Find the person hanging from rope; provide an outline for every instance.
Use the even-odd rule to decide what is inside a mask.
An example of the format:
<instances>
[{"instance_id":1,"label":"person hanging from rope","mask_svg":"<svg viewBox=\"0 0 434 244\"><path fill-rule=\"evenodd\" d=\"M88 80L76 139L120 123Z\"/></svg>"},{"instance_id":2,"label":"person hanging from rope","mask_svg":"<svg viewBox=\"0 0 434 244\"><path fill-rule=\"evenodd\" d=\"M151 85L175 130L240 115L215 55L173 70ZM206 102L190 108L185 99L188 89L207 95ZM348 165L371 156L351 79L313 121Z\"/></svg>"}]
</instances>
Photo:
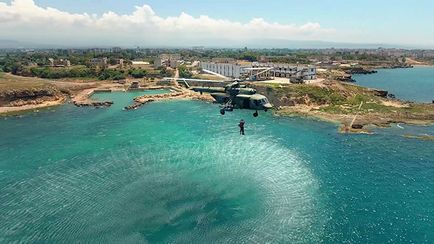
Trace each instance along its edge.
<instances>
[{"instance_id":1,"label":"person hanging from rope","mask_svg":"<svg viewBox=\"0 0 434 244\"><path fill-rule=\"evenodd\" d=\"M240 131L240 135L245 135L244 130L244 128L245 122L242 118L239 123Z\"/></svg>"}]
</instances>

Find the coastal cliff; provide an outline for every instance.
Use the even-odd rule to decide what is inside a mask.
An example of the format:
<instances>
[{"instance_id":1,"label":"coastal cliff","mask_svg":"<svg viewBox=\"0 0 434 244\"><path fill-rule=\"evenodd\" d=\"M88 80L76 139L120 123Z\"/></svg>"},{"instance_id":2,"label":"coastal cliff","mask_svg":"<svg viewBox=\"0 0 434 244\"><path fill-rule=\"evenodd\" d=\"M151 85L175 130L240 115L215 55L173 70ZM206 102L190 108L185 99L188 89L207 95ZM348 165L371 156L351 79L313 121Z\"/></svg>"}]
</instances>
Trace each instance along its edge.
<instances>
[{"instance_id":1,"label":"coastal cliff","mask_svg":"<svg viewBox=\"0 0 434 244\"><path fill-rule=\"evenodd\" d=\"M65 98L63 94L55 87L47 87L45 88L35 88L19 90L0 91L0 106L9 107L15 107L29 105L36 105L44 103L44 102L61 100Z\"/></svg>"},{"instance_id":2,"label":"coastal cliff","mask_svg":"<svg viewBox=\"0 0 434 244\"><path fill-rule=\"evenodd\" d=\"M249 85L257 89L259 93L266 95L269 99L277 108L276 114L288 116L299 115L317 118L333 122L340 123L343 131L363 131L367 125L374 125L382 127L387 126L393 123L426 124L434 123L434 104L427 104L411 103L389 98L387 91L378 90L366 88L351 84L334 81L329 81L319 84L282 85L270 84L251 84Z\"/></svg>"},{"instance_id":3,"label":"coastal cliff","mask_svg":"<svg viewBox=\"0 0 434 244\"><path fill-rule=\"evenodd\" d=\"M40 108L58 105L64 103L67 97L59 88L47 81L31 78L23 78L7 74L3 74L0 78L0 114L6 114L29 110L35 110Z\"/></svg>"}]
</instances>

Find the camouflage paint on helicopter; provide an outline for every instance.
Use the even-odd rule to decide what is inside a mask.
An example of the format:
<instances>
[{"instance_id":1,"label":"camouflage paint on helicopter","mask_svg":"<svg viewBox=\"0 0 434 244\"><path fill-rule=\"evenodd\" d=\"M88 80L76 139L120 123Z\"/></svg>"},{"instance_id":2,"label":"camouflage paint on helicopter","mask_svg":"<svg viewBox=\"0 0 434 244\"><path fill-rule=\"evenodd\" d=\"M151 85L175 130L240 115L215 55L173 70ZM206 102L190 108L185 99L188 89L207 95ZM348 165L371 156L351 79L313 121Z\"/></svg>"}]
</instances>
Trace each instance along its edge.
<instances>
[{"instance_id":1,"label":"camouflage paint on helicopter","mask_svg":"<svg viewBox=\"0 0 434 244\"><path fill-rule=\"evenodd\" d=\"M257 94L255 89L248 88L244 85L242 85L237 81L223 87L212 87L204 88L200 87L192 88L192 90L202 93L204 92L209 93L214 98L216 102L223 105L220 110L220 114L224 115L226 111L233 111L233 109L248 109L255 110L253 116L257 118L259 110L267 111L269 109L273 108L273 107L266 97L260 94Z\"/></svg>"}]
</instances>

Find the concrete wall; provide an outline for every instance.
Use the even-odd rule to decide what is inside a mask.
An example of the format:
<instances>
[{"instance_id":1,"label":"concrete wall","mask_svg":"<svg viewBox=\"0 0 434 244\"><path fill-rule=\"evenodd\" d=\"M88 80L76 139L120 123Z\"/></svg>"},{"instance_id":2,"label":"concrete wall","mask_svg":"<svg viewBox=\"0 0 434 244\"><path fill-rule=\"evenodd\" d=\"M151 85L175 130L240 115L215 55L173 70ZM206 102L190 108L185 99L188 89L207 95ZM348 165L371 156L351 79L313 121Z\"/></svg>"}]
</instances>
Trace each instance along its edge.
<instances>
[{"instance_id":1,"label":"concrete wall","mask_svg":"<svg viewBox=\"0 0 434 244\"><path fill-rule=\"evenodd\" d=\"M316 67L314 66L301 66L285 64L267 63L259 63L257 62L253 63L253 68L265 68L269 67L274 69L270 72L276 76L274 77L296 78L301 78L304 80L309 80L316 79Z\"/></svg>"},{"instance_id":2,"label":"concrete wall","mask_svg":"<svg viewBox=\"0 0 434 244\"><path fill-rule=\"evenodd\" d=\"M243 73L242 66L238 64L234 63L225 63L205 62L201 62L201 68L207 70L217 73L224 76L229 77L236 78L236 79L240 78L242 73Z\"/></svg>"}]
</instances>

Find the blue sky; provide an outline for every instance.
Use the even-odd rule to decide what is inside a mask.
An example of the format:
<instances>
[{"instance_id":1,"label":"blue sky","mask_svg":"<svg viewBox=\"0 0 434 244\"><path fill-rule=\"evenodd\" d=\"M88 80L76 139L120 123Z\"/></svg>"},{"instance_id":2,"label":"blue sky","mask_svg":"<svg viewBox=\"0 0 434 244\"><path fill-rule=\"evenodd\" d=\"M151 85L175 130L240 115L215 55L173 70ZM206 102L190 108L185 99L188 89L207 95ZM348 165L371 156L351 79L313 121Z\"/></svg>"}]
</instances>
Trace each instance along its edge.
<instances>
[{"instance_id":1,"label":"blue sky","mask_svg":"<svg viewBox=\"0 0 434 244\"><path fill-rule=\"evenodd\" d=\"M434 22L434 0L419 0L415 1L405 0L365 0L361 1L341 0L274 0L270 1L258 0L135 0L76 0L72 1L58 0L38 0L34 1L42 6L56 7L60 9L77 13L87 12L100 14L109 11L114 11L125 14L132 12L135 6L146 4L150 5L159 16L175 16L185 12L195 16L206 15L216 18L221 18L240 21L247 21L255 17L261 17L270 21L296 23L302 23L310 21L318 22L331 27L368 27L373 28L377 25L388 27L393 31L400 31L400 26L409 30L419 25L421 30L430 27Z\"/></svg>"},{"instance_id":2,"label":"blue sky","mask_svg":"<svg viewBox=\"0 0 434 244\"><path fill-rule=\"evenodd\" d=\"M405 1L401 0L367 0L361 1L339 0L277 0L273 1L243 0L148 0L73 0L35 0L34 3L39 7L51 7L65 12L80 14L86 13L100 16L104 13L111 11L121 15L129 15L135 11L135 6L148 5L159 18L178 17L183 12L195 18L204 15L217 20L223 19L233 22L247 23L256 18L262 18L268 23L276 22L283 25L293 25L302 26L308 23L318 23L322 29L333 30L334 34L323 34L323 39L320 33L310 34L305 38L309 40L360 43L382 43L415 46L434 47L434 29L432 25L434 21L434 0ZM302 40L304 36L294 34L295 39ZM277 39L287 39L283 36L275 35ZM11 1L4 1L0 2L11 3Z\"/></svg>"}]
</instances>

